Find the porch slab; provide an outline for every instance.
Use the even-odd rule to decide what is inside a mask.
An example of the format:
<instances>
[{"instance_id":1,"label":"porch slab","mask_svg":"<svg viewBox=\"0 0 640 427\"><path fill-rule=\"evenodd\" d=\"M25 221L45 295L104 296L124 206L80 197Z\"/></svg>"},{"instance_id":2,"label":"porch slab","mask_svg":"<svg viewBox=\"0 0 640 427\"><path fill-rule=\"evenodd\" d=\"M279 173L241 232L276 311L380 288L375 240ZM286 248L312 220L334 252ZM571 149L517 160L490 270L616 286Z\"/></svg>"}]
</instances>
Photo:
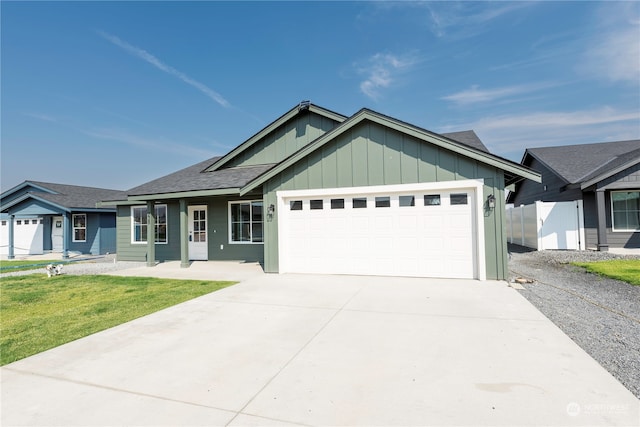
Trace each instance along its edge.
<instances>
[{"instance_id":1,"label":"porch slab","mask_svg":"<svg viewBox=\"0 0 640 427\"><path fill-rule=\"evenodd\" d=\"M170 261L161 263L153 267L139 267L107 273L108 275L166 278L175 279L210 280L237 281L243 281L257 276L264 275L264 271L261 265L256 262L230 261L192 261L190 266L186 268L181 267L181 261Z\"/></svg>"}]
</instances>

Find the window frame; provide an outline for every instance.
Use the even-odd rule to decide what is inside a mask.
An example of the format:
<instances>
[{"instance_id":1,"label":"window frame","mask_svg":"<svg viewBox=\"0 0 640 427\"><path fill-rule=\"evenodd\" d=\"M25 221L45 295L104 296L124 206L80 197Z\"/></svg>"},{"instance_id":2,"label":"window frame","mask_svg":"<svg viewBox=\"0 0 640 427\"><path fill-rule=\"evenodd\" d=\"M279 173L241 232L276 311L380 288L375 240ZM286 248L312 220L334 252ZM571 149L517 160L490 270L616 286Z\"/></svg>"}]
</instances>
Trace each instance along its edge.
<instances>
[{"instance_id":1,"label":"window frame","mask_svg":"<svg viewBox=\"0 0 640 427\"><path fill-rule=\"evenodd\" d=\"M78 214L72 214L72 242L85 243L87 240L87 223L88 219L86 213L82 213ZM82 227L76 226L76 218L84 216L84 226ZM76 230L84 230L84 239L76 239Z\"/></svg>"},{"instance_id":2,"label":"window frame","mask_svg":"<svg viewBox=\"0 0 640 427\"><path fill-rule=\"evenodd\" d=\"M253 200L247 200L229 201L228 204L228 244L237 245L264 245L264 233L265 229L264 226L265 222L264 203L263 199L257 199ZM233 226L234 222L232 219L232 206L235 205L243 205L242 204L249 205L249 220L248 222L249 226L250 240L246 241L233 241ZM261 215L261 221L257 222L254 222L253 213L253 203L260 203L262 208ZM256 223L262 224L262 232L260 241L254 241L253 230Z\"/></svg>"},{"instance_id":3,"label":"window frame","mask_svg":"<svg viewBox=\"0 0 640 427\"><path fill-rule=\"evenodd\" d=\"M164 245L169 243L168 216L168 208L167 204L158 204L154 206L156 220L154 234L154 238L158 235L157 231L158 227L164 225L165 229L165 241L154 240L156 245L160 244ZM135 238L135 228L136 224L134 218L134 209L144 209L144 214L145 222L143 225L148 228L148 224L146 223L147 213L147 205L136 205L130 207L131 236L131 244L136 245L143 245L148 243L148 239L136 241ZM158 210L162 208L165 210L164 216L165 220L163 223L158 221L159 216ZM148 236L148 229L147 231L147 238Z\"/></svg>"},{"instance_id":4,"label":"window frame","mask_svg":"<svg viewBox=\"0 0 640 427\"><path fill-rule=\"evenodd\" d=\"M618 228L615 226L614 203L614 193L638 193L638 199L640 202L640 190L620 190L618 191L611 191L609 199L610 203L611 221L611 232L627 232L640 233L640 220L639 223L638 228L634 229L628 228ZM625 210L628 216L629 210ZM640 211L640 205L638 210Z\"/></svg>"}]
</instances>

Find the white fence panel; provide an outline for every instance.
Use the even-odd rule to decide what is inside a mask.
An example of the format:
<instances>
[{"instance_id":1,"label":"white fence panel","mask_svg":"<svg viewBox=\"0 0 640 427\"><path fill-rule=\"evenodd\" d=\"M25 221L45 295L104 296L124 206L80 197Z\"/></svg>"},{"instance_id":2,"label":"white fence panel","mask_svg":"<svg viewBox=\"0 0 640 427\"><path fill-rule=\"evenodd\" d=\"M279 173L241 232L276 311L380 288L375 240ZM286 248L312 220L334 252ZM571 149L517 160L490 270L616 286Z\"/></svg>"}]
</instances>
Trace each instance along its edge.
<instances>
[{"instance_id":1,"label":"white fence panel","mask_svg":"<svg viewBox=\"0 0 640 427\"><path fill-rule=\"evenodd\" d=\"M583 208L582 200L563 202L544 202L538 201L533 204L517 207L507 206L507 236L510 243L540 250L549 249L585 250L585 238Z\"/></svg>"}]
</instances>

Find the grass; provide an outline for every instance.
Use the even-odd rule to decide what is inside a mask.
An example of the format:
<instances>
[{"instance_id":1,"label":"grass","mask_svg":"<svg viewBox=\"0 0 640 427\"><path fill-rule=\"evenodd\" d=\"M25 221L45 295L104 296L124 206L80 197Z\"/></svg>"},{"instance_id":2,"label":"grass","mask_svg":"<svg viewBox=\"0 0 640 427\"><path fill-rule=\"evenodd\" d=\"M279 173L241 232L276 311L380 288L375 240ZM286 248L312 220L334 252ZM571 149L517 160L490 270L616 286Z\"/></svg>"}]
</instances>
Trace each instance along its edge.
<instances>
[{"instance_id":1,"label":"grass","mask_svg":"<svg viewBox=\"0 0 640 427\"><path fill-rule=\"evenodd\" d=\"M234 284L234 282L223 282L163 279L140 277L94 276L79 276L63 275L49 278L39 273L26 276L10 277L0 279L0 366L23 358L174 305Z\"/></svg>"},{"instance_id":2,"label":"grass","mask_svg":"<svg viewBox=\"0 0 640 427\"><path fill-rule=\"evenodd\" d=\"M584 263L573 263L576 265L584 268L589 272L608 277L626 282L640 287L640 259L617 259L615 260L590 262Z\"/></svg>"},{"instance_id":3,"label":"grass","mask_svg":"<svg viewBox=\"0 0 640 427\"><path fill-rule=\"evenodd\" d=\"M59 260L2 260L0 263L0 273L4 273L18 271L37 269L43 268L49 264L62 264L66 263Z\"/></svg>"}]
</instances>

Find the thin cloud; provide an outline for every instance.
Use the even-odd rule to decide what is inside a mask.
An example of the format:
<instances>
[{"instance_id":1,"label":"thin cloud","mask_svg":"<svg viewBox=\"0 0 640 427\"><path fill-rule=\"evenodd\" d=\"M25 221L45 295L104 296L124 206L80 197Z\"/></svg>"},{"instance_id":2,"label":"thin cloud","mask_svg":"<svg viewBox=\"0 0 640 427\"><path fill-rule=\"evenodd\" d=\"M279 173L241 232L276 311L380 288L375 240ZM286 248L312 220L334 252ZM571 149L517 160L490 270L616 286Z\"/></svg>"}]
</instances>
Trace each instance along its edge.
<instances>
[{"instance_id":1,"label":"thin cloud","mask_svg":"<svg viewBox=\"0 0 640 427\"><path fill-rule=\"evenodd\" d=\"M636 16L636 20L625 19L608 29L601 31L591 45L585 55L585 60L583 64L583 70L596 77L601 77L614 82L623 81L640 84L640 22Z\"/></svg>"},{"instance_id":2,"label":"thin cloud","mask_svg":"<svg viewBox=\"0 0 640 427\"><path fill-rule=\"evenodd\" d=\"M151 138L139 136L123 130L108 128L102 128L100 129L79 130L84 134L94 138L118 142L147 149L152 149L155 151L162 151L200 158L206 158L211 157L212 152L195 148L175 143L164 138Z\"/></svg>"},{"instance_id":3,"label":"thin cloud","mask_svg":"<svg viewBox=\"0 0 640 427\"><path fill-rule=\"evenodd\" d=\"M192 78L180 71L166 64L150 53L142 49L132 45L115 36L102 31L97 31L98 34L106 40L128 52L128 53L145 61L164 72L181 80L185 83L195 88L222 106L228 108L232 105L221 95L212 89Z\"/></svg>"},{"instance_id":4,"label":"thin cloud","mask_svg":"<svg viewBox=\"0 0 640 427\"><path fill-rule=\"evenodd\" d=\"M357 67L359 74L366 75L365 80L360 83L360 89L362 93L373 100L377 100L380 96L381 90L389 87L396 79L398 73L406 71L415 64L418 60L415 54L410 54L402 56L386 53L377 53L370 57L365 65Z\"/></svg>"},{"instance_id":5,"label":"thin cloud","mask_svg":"<svg viewBox=\"0 0 640 427\"><path fill-rule=\"evenodd\" d=\"M492 102L506 98L533 92L553 86L552 84L546 83L540 84L530 84L510 86L501 87L489 89L482 89L477 85L472 85L471 88L449 95L440 98L458 105L467 105L481 103Z\"/></svg>"},{"instance_id":6,"label":"thin cloud","mask_svg":"<svg viewBox=\"0 0 640 427\"><path fill-rule=\"evenodd\" d=\"M485 117L472 122L449 125L440 128L439 132L449 132L462 129L473 129L493 153L519 160L525 149L535 147L635 139L640 138L640 112L632 110L620 110L606 106L601 108L567 112L539 112Z\"/></svg>"},{"instance_id":7,"label":"thin cloud","mask_svg":"<svg viewBox=\"0 0 640 427\"><path fill-rule=\"evenodd\" d=\"M529 2L497 3L473 2L428 2L424 4L429 12L428 24L431 31L435 36L440 38L447 36L455 38L467 38L486 30L489 22L516 11L534 4Z\"/></svg>"},{"instance_id":8,"label":"thin cloud","mask_svg":"<svg viewBox=\"0 0 640 427\"><path fill-rule=\"evenodd\" d=\"M56 118L48 114L36 113L24 112L26 113L22 113L23 115L40 120L55 123L59 122Z\"/></svg>"}]
</instances>

